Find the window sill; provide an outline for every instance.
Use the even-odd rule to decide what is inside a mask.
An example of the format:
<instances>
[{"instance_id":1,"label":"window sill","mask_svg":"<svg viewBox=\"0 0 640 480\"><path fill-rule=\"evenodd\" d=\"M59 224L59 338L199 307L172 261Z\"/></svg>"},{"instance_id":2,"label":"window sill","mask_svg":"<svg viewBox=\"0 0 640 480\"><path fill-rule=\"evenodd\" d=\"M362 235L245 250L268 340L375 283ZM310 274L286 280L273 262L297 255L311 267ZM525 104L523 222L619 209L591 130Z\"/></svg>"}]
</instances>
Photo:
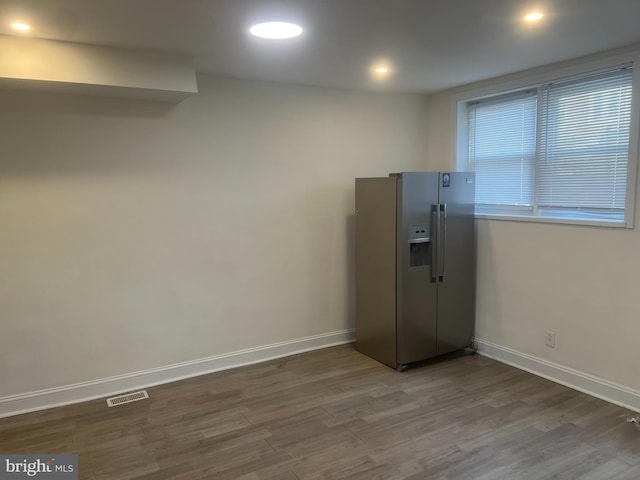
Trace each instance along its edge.
<instances>
[{"instance_id":1,"label":"window sill","mask_svg":"<svg viewBox=\"0 0 640 480\"><path fill-rule=\"evenodd\" d=\"M492 214L476 213L475 217L479 219L524 222L571 225L590 226L612 228L624 228L631 229L634 227L628 225L623 221L610 221L594 220L572 219L546 217L525 215L503 214Z\"/></svg>"}]
</instances>

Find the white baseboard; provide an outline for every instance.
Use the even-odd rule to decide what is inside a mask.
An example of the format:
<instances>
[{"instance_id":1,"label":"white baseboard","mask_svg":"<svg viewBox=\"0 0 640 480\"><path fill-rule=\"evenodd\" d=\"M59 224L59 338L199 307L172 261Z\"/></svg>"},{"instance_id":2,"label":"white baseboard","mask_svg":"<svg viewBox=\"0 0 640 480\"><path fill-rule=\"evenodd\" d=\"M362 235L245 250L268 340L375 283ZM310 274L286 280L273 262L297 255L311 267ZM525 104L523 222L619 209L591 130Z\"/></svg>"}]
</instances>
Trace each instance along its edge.
<instances>
[{"instance_id":1,"label":"white baseboard","mask_svg":"<svg viewBox=\"0 0 640 480\"><path fill-rule=\"evenodd\" d=\"M634 411L640 411L640 392L589 374L582 372L504 347L482 339L476 338L475 340L480 354L574 389Z\"/></svg>"},{"instance_id":2,"label":"white baseboard","mask_svg":"<svg viewBox=\"0 0 640 480\"><path fill-rule=\"evenodd\" d=\"M355 331L351 329L327 333L228 353L152 369L54 388L15 395L0 398L0 418L102 398L134 390L172 382L214 372L288 356L295 354L352 342L355 340Z\"/></svg>"}]
</instances>

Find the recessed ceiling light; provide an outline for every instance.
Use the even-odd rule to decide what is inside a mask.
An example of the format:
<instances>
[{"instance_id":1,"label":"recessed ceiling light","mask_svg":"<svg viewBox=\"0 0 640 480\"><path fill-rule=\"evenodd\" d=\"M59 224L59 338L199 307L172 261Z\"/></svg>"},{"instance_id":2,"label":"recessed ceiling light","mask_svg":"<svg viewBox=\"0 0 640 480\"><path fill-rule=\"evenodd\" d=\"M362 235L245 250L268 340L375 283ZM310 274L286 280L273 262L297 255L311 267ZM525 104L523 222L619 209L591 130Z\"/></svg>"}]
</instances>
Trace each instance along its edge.
<instances>
[{"instance_id":1,"label":"recessed ceiling light","mask_svg":"<svg viewBox=\"0 0 640 480\"><path fill-rule=\"evenodd\" d=\"M303 30L300 26L292 23L284 22L266 22L253 25L250 29L250 33L260 38L275 39L286 39L296 37L302 34Z\"/></svg>"},{"instance_id":2,"label":"recessed ceiling light","mask_svg":"<svg viewBox=\"0 0 640 480\"><path fill-rule=\"evenodd\" d=\"M21 31L28 31L32 28L28 25L23 23L15 23L10 26L13 28L13 29Z\"/></svg>"},{"instance_id":3,"label":"recessed ceiling light","mask_svg":"<svg viewBox=\"0 0 640 480\"><path fill-rule=\"evenodd\" d=\"M539 12L532 12L526 15L525 15L524 19L529 22L535 22L539 20L543 17L543 14Z\"/></svg>"},{"instance_id":4,"label":"recessed ceiling light","mask_svg":"<svg viewBox=\"0 0 640 480\"><path fill-rule=\"evenodd\" d=\"M370 70L371 74L379 79L387 78L392 72L392 69L388 62L384 61L385 62L378 62L372 65Z\"/></svg>"}]
</instances>

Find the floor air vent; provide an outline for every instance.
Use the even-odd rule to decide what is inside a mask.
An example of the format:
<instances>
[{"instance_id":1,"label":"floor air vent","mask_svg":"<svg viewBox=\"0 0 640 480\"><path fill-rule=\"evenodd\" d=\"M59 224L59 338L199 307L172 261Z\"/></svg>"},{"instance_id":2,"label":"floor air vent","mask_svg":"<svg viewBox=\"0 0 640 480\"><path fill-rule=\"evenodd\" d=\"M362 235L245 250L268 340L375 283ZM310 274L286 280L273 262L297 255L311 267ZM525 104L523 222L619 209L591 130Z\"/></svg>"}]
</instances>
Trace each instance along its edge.
<instances>
[{"instance_id":1,"label":"floor air vent","mask_svg":"<svg viewBox=\"0 0 640 480\"><path fill-rule=\"evenodd\" d=\"M148 394L145 389L137 392L129 393L110 398L106 400L108 407L112 407L145 399L149 398Z\"/></svg>"}]
</instances>

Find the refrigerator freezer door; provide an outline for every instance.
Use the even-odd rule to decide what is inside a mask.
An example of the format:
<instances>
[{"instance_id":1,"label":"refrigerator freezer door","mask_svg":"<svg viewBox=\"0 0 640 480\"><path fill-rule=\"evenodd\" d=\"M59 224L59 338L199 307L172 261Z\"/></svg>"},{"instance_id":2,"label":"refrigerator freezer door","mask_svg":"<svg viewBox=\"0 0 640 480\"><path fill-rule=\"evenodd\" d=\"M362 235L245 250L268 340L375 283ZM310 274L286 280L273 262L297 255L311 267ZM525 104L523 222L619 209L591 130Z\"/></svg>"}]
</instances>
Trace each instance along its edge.
<instances>
[{"instance_id":1,"label":"refrigerator freezer door","mask_svg":"<svg viewBox=\"0 0 640 480\"><path fill-rule=\"evenodd\" d=\"M356 315L356 349L361 352L393 368L397 368L396 357L396 197L397 178L358 178L356 182Z\"/></svg>"},{"instance_id":2,"label":"refrigerator freezer door","mask_svg":"<svg viewBox=\"0 0 640 480\"><path fill-rule=\"evenodd\" d=\"M397 276L397 295L398 300L397 311L397 346L399 366L433 357L436 353L437 320L436 315L437 286L432 277L432 251L438 228L432 224L432 207L438 203L438 173L421 173L402 173L399 178L397 240L398 245ZM430 240L428 248L432 250L424 251L425 264L419 267L412 267L410 251L412 238L416 233L416 229L423 230Z\"/></svg>"},{"instance_id":3,"label":"refrigerator freezer door","mask_svg":"<svg viewBox=\"0 0 640 480\"><path fill-rule=\"evenodd\" d=\"M444 246L440 260L440 282L438 286L438 331L437 354L439 355L460 349L470 344L474 332L475 320L476 262L476 237L474 212L475 196L475 173L461 172L451 173L440 173L439 187L439 203L445 206L446 214L442 214L442 223L441 236Z\"/></svg>"}]
</instances>

